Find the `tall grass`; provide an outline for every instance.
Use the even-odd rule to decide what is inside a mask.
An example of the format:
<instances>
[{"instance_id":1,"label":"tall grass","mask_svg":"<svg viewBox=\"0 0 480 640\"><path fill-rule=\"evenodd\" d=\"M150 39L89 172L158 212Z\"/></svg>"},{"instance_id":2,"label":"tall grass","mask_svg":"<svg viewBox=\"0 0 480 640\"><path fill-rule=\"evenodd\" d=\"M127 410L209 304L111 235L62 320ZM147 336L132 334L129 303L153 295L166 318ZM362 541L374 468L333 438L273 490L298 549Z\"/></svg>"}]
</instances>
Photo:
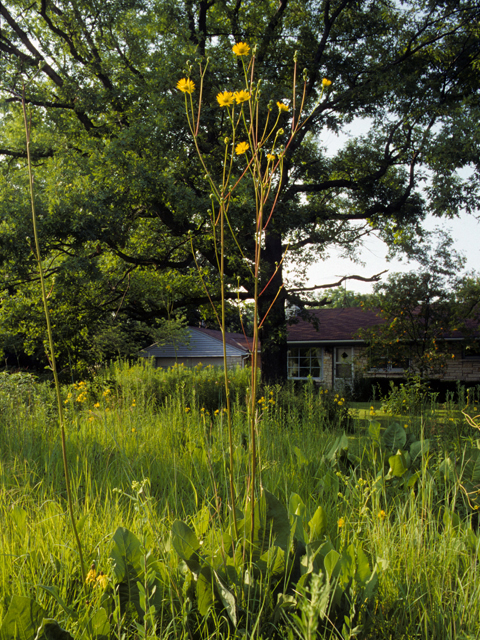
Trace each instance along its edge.
<instances>
[{"instance_id":1,"label":"tall grass","mask_svg":"<svg viewBox=\"0 0 480 640\"><path fill-rule=\"evenodd\" d=\"M325 538L341 550L358 540L373 566L377 563L379 584L373 607L358 617L359 637L376 639L439 638L476 638L480 632L480 580L476 568L479 546L475 510L469 507L460 486L469 458L438 448L421 463L419 481L411 488L385 478L386 471L369 437L364 418L356 422L346 450L331 451L341 431L340 410L334 416L326 399L311 386L299 391L292 387L263 389L257 401L261 414L258 448L258 471L261 485L287 505L295 493L303 501L305 529L320 504L326 512ZM119 526L132 531L141 542L150 563L154 558L164 575L161 612L149 637L196 638L236 635L219 613L200 625L193 612L185 571L171 546L171 527L178 518L188 523L206 544L211 533L228 522L229 480L228 438L219 373L210 369L160 371L150 367L115 364L92 382L63 389L73 500L87 565L104 571L113 585L112 537ZM88 633L81 623L83 613L107 607L102 599L116 591L92 586L84 596L78 554L69 524L61 452L55 425L55 393L45 384L38 384L29 376L3 377L0 386L0 625L14 594L33 598L75 637ZM241 370L229 374L239 397L233 413L235 490L240 506L249 489L248 422L243 400L248 379ZM307 590L294 617L277 620L277 627L251 626L251 637L308 637L301 620L311 596ZM124 611L110 614L110 637L135 636L135 614ZM443 471L447 457L456 466L454 475ZM325 637L339 638L342 632L330 630Z\"/></svg>"}]
</instances>

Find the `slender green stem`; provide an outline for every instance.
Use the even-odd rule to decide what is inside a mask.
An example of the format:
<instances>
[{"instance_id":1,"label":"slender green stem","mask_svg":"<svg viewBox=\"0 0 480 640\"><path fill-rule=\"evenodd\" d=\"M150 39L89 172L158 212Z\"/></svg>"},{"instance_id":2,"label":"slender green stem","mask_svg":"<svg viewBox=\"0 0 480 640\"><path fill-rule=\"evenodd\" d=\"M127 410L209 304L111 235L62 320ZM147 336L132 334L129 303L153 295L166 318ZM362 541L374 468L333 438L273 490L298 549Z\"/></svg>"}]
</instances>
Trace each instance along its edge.
<instances>
[{"instance_id":1,"label":"slender green stem","mask_svg":"<svg viewBox=\"0 0 480 640\"><path fill-rule=\"evenodd\" d=\"M40 280L42 298L46 322L50 355L49 353L51 367L54 379L58 409L58 414L61 434L62 452L67 498L72 529L75 537L79 555L82 578L82 584L85 585L86 576L81 543L75 522L71 492L66 442L64 418L60 387L57 373L53 339L45 285L37 227L34 196L33 179L30 151L30 129L28 125L25 98L23 94L22 99L26 144L29 185L35 248Z\"/></svg>"}]
</instances>

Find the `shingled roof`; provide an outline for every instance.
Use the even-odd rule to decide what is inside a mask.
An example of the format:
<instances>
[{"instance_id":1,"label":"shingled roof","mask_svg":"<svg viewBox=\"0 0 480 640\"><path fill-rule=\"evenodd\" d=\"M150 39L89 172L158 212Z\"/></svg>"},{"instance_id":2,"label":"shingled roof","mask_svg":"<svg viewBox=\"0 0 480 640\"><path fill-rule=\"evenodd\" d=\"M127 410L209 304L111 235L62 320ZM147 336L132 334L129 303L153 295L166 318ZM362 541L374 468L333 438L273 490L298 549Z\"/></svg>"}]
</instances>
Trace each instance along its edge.
<instances>
[{"instance_id":1,"label":"shingled roof","mask_svg":"<svg viewBox=\"0 0 480 640\"><path fill-rule=\"evenodd\" d=\"M288 343L297 342L364 342L356 333L361 329L367 329L385 322L375 311L353 308L325 308L309 311L315 322L309 322L298 317L295 323L288 327ZM318 323L318 330L314 324Z\"/></svg>"}]
</instances>

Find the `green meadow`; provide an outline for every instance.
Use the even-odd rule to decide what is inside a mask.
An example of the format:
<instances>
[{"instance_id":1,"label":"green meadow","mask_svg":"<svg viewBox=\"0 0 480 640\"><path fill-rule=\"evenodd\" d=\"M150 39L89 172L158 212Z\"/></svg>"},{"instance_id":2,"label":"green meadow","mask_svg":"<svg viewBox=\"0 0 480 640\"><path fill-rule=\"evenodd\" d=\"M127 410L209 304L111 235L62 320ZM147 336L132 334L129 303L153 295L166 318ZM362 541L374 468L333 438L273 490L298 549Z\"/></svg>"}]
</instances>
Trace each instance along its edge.
<instances>
[{"instance_id":1,"label":"green meadow","mask_svg":"<svg viewBox=\"0 0 480 640\"><path fill-rule=\"evenodd\" d=\"M314 385L262 388L257 399L257 495L254 506L249 499L251 467L247 403L250 382L248 370L230 372L235 465L230 469L222 371L209 368L158 370L146 365L113 364L94 379L62 387L73 503L88 578L83 581L78 551L69 521L54 389L26 374L1 374L0 388L0 639L79 639L208 638L455 639L472 640L480 636L480 577L476 567L480 546L477 491L480 487L480 449L475 417L480 411L479 391L460 388L443 402L422 386L404 387L370 403L354 403L338 395L319 391ZM233 522L229 489L229 472L233 473L237 517Z\"/></svg>"}]
</instances>

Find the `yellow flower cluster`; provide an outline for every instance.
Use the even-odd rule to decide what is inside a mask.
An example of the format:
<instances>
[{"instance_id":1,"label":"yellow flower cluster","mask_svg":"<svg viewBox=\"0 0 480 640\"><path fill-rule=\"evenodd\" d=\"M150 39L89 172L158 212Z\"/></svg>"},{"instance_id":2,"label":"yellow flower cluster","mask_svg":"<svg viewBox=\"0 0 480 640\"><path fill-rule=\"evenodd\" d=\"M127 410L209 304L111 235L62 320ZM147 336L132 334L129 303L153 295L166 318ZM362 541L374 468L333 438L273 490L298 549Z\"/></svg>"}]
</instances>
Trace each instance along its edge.
<instances>
[{"instance_id":1,"label":"yellow flower cluster","mask_svg":"<svg viewBox=\"0 0 480 640\"><path fill-rule=\"evenodd\" d=\"M338 526L338 528L340 528L344 527L345 523L345 519L344 517L340 517L337 524Z\"/></svg>"},{"instance_id":2,"label":"yellow flower cluster","mask_svg":"<svg viewBox=\"0 0 480 640\"><path fill-rule=\"evenodd\" d=\"M103 589L107 588L108 582L108 576L105 575L103 571L99 571L98 575L94 564L92 564L90 569L86 577L86 585L90 584L95 587L98 586Z\"/></svg>"},{"instance_id":3,"label":"yellow flower cluster","mask_svg":"<svg viewBox=\"0 0 480 640\"><path fill-rule=\"evenodd\" d=\"M344 404L345 400L344 398L339 396L339 394L335 394L334 401L334 403L338 404L338 406L342 406Z\"/></svg>"}]
</instances>

